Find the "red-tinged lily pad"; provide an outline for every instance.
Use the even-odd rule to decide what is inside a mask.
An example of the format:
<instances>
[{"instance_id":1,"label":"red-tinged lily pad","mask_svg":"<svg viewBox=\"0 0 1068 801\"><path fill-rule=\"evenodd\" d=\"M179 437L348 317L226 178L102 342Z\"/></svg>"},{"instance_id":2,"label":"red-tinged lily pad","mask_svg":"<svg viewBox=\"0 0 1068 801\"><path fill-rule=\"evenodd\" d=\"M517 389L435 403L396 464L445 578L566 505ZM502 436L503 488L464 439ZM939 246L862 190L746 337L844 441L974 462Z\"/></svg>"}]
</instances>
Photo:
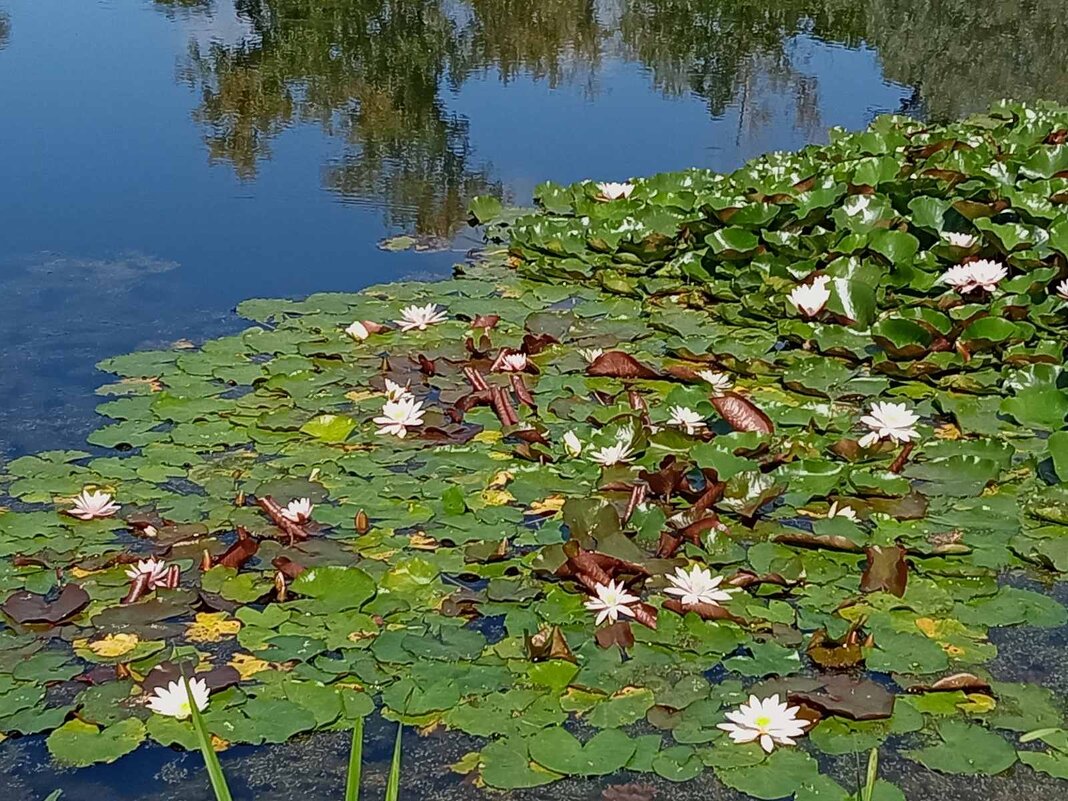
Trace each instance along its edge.
<instances>
[{"instance_id":1,"label":"red-tinged lily pad","mask_svg":"<svg viewBox=\"0 0 1068 801\"><path fill-rule=\"evenodd\" d=\"M8 597L0 607L4 613L18 624L42 624L57 625L75 616L90 604L90 595L78 585L67 583L53 600L48 600L48 596L26 591L17 592Z\"/></svg>"}]
</instances>

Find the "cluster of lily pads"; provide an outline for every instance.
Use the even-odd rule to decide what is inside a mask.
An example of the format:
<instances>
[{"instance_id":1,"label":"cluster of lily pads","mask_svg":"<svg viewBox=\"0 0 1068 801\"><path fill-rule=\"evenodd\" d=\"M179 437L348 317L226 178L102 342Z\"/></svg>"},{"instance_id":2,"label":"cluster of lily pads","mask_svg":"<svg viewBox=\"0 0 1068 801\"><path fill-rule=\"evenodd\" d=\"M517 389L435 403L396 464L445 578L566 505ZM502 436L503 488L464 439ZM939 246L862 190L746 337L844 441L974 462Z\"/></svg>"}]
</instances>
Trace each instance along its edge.
<instances>
[{"instance_id":1,"label":"cluster of lily pads","mask_svg":"<svg viewBox=\"0 0 1068 801\"><path fill-rule=\"evenodd\" d=\"M88 438L95 451L46 452L13 460L1 478L8 509L0 515L0 732L45 734L54 758L76 766L117 759L147 741L195 748L188 696L175 695L185 674L217 744L279 742L311 730L343 730L373 711L426 731L445 727L480 739L482 746L451 767L479 784L507 789L632 770L683 782L710 769L721 783L757 798L846 799L854 792L820 771L818 758L890 745L926 768L957 774L997 774L1019 763L1068 779L1068 736L1063 701L1046 688L990 674L994 627L1064 627L1068 614L1044 589L1068 572L1068 394L1063 373L1068 265L1068 109L1008 105L948 127L884 117L863 133L834 132L831 145L764 157L727 176L697 169L621 185L540 186L538 211L518 212L481 198L472 211L502 247L445 281L241 304L249 329L193 348L133 353L101 364L121 379L100 389L109 423ZM883 781L875 798L902 797Z\"/></svg>"}]
</instances>

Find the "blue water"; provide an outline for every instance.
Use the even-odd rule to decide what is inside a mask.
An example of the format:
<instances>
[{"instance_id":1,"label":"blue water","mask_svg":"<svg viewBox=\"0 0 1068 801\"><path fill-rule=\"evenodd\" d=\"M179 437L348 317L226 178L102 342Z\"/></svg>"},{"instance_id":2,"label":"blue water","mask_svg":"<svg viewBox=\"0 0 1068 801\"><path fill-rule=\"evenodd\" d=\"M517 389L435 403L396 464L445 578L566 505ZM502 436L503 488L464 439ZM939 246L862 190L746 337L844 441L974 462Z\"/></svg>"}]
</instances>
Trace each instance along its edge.
<instances>
[{"instance_id":1,"label":"blue water","mask_svg":"<svg viewBox=\"0 0 1068 801\"><path fill-rule=\"evenodd\" d=\"M525 203L540 180L614 179L695 165L728 170L757 153L822 140L829 125L864 126L877 112L898 109L912 90L884 80L875 51L851 49L801 33L784 41L793 71L784 77L756 58L734 100L718 115L693 91L670 94L658 89L649 67L629 57L611 31L618 7L599 8L598 63L560 47L570 75L550 79L521 69L507 77L491 58L478 61L458 80L444 67L427 103L411 112L419 125L430 115L429 133L401 134L385 144L403 174L386 169L361 183L361 155L381 141L368 143L345 122L358 103L342 91L330 119L277 119L259 140L253 172L209 151L210 124L199 119L204 87L188 77L191 46L234 52L243 41L253 53L262 43L255 24L228 3L182 6L135 0L0 0L7 31L0 54L0 278L0 399L0 456L78 445L94 425L92 389L102 381L92 364L109 355L186 338L197 340L239 327L230 309L249 296L299 296L321 290L351 290L384 280L445 275L462 253L383 253L375 245L382 237L421 225L413 209L453 194L452 208L429 226L433 234L459 235L459 252L476 243L463 227L464 192L495 191ZM812 119L798 120L796 92L800 80L819 81ZM295 66L291 88L298 95L316 67ZM443 10L460 21L469 9L458 3ZM369 83L395 83L395 76L379 77L370 65ZM414 181L426 182L397 196L395 185ZM341 2L355 12L381 4ZM362 47L339 34L337 49Z\"/></svg>"}]
</instances>

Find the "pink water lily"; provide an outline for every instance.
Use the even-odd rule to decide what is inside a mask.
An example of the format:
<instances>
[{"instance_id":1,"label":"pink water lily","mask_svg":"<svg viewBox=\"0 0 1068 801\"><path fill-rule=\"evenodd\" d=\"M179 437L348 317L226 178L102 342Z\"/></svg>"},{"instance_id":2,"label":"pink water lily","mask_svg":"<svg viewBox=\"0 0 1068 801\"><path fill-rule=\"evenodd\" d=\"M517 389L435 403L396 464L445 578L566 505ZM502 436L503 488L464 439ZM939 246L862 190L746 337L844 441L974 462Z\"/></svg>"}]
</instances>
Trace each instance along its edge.
<instances>
[{"instance_id":1,"label":"pink water lily","mask_svg":"<svg viewBox=\"0 0 1068 801\"><path fill-rule=\"evenodd\" d=\"M945 271L940 280L961 294L965 294L978 289L988 292L994 291L998 283L1007 276L1007 270L1003 264L990 260L980 260L954 266Z\"/></svg>"},{"instance_id":2,"label":"pink water lily","mask_svg":"<svg viewBox=\"0 0 1068 801\"><path fill-rule=\"evenodd\" d=\"M74 500L74 506L65 513L85 521L113 516L120 510L120 506L112 502L112 495L101 491L95 491L91 493L84 488Z\"/></svg>"},{"instance_id":3,"label":"pink water lily","mask_svg":"<svg viewBox=\"0 0 1068 801\"><path fill-rule=\"evenodd\" d=\"M171 583L169 579L170 568L164 560L158 560L153 557L147 560L140 560L134 565L128 567L124 574L132 580L136 580L142 576L146 576L146 590L153 590L159 587L168 587Z\"/></svg>"}]
</instances>

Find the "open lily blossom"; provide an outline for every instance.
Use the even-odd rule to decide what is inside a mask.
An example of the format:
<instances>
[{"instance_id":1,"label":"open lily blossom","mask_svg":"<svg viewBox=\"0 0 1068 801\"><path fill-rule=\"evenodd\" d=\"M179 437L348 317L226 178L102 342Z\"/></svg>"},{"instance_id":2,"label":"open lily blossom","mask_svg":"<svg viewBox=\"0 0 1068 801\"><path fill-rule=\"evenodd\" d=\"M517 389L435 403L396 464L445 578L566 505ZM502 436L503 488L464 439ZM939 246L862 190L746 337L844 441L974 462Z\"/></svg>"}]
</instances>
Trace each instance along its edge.
<instances>
[{"instance_id":1,"label":"open lily blossom","mask_svg":"<svg viewBox=\"0 0 1068 801\"><path fill-rule=\"evenodd\" d=\"M788 294L788 299L805 317L814 317L822 310L830 298L830 291L827 286L829 279L823 275L813 280L810 284L797 286Z\"/></svg>"},{"instance_id":2,"label":"open lily blossom","mask_svg":"<svg viewBox=\"0 0 1068 801\"><path fill-rule=\"evenodd\" d=\"M951 246L963 249L970 249L979 243L979 238L971 234L959 232L944 232L943 236L947 244Z\"/></svg>"},{"instance_id":3,"label":"open lily blossom","mask_svg":"<svg viewBox=\"0 0 1068 801\"><path fill-rule=\"evenodd\" d=\"M405 399L414 397L411 392L408 385L401 385L387 378L385 381L385 396L388 401L397 402Z\"/></svg>"},{"instance_id":4,"label":"open lily blossom","mask_svg":"<svg viewBox=\"0 0 1068 801\"><path fill-rule=\"evenodd\" d=\"M696 411L687 407L679 406L673 406L670 410L669 424L681 428L688 434L693 434L707 425L703 417Z\"/></svg>"},{"instance_id":5,"label":"open lily blossom","mask_svg":"<svg viewBox=\"0 0 1068 801\"><path fill-rule=\"evenodd\" d=\"M299 525L304 523L311 519L311 515L314 507L308 498L300 498L302 499L292 500L280 513L288 520Z\"/></svg>"},{"instance_id":6,"label":"open lily blossom","mask_svg":"<svg viewBox=\"0 0 1068 801\"><path fill-rule=\"evenodd\" d=\"M855 521L857 517L856 511L850 507L845 505L839 506L839 502L835 501L831 505L826 515L827 519L831 519L839 517Z\"/></svg>"},{"instance_id":7,"label":"open lily blossom","mask_svg":"<svg viewBox=\"0 0 1068 801\"><path fill-rule=\"evenodd\" d=\"M612 466L629 462L633 457L633 452L630 443L625 441L617 441L613 444L590 452L589 456L591 460L605 467Z\"/></svg>"},{"instance_id":8,"label":"open lily blossom","mask_svg":"<svg viewBox=\"0 0 1068 801\"><path fill-rule=\"evenodd\" d=\"M381 415L374 418L373 422L380 426L376 434L381 435L393 435L403 439L406 435L408 428L417 427L422 425L425 412L422 408L422 402L418 402L411 396L398 401L387 401L383 406Z\"/></svg>"},{"instance_id":9,"label":"open lily blossom","mask_svg":"<svg viewBox=\"0 0 1068 801\"><path fill-rule=\"evenodd\" d=\"M355 321L344 329L344 333L353 339L359 341L364 341L369 337L371 332L369 330L361 321Z\"/></svg>"},{"instance_id":10,"label":"open lily blossom","mask_svg":"<svg viewBox=\"0 0 1068 801\"><path fill-rule=\"evenodd\" d=\"M732 592L737 591L719 589L725 577L719 576L713 577L710 570L699 565L693 565L688 572L680 567L676 568L674 575L667 575L666 579L673 585L663 590L666 594L678 596L684 605L704 604L717 605L730 600Z\"/></svg>"},{"instance_id":11,"label":"open lily blossom","mask_svg":"<svg viewBox=\"0 0 1068 801\"><path fill-rule=\"evenodd\" d=\"M1058 284L1056 288L1056 293L1064 300L1068 301L1068 279L1065 279Z\"/></svg>"},{"instance_id":12,"label":"open lily blossom","mask_svg":"<svg viewBox=\"0 0 1068 801\"><path fill-rule=\"evenodd\" d=\"M74 506L66 512L69 515L85 521L113 516L120 510L120 506L112 502L112 495L101 491L95 491L91 493L84 488L74 500Z\"/></svg>"},{"instance_id":13,"label":"open lily blossom","mask_svg":"<svg viewBox=\"0 0 1068 801\"><path fill-rule=\"evenodd\" d=\"M741 744L757 741L765 752L770 753L776 745L796 745L795 737L805 735L805 729L811 722L797 717L800 708L779 701L779 696L776 694L764 699L758 699L755 695L751 695L747 703L743 703L735 710L725 714L729 722L718 724L718 728L726 731L733 742Z\"/></svg>"},{"instance_id":14,"label":"open lily blossom","mask_svg":"<svg viewBox=\"0 0 1068 801\"><path fill-rule=\"evenodd\" d=\"M607 585L601 584L595 585L596 597L585 602L586 608L597 613L595 624L599 625L607 620L614 624L620 616L633 617L635 613L628 606L639 601L638 597L625 591L623 582L610 581Z\"/></svg>"},{"instance_id":15,"label":"open lily blossom","mask_svg":"<svg viewBox=\"0 0 1068 801\"><path fill-rule=\"evenodd\" d=\"M626 182L602 182L596 184L600 196L608 200L613 200L629 198L634 189L634 185Z\"/></svg>"},{"instance_id":16,"label":"open lily blossom","mask_svg":"<svg viewBox=\"0 0 1068 801\"><path fill-rule=\"evenodd\" d=\"M600 348L588 348L586 349L580 349L579 353L587 363L592 363L598 359L604 352L604 350Z\"/></svg>"},{"instance_id":17,"label":"open lily blossom","mask_svg":"<svg viewBox=\"0 0 1068 801\"><path fill-rule=\"evenodd\" d=\"M903 403L874 402L869 414L861 418L861 422L871 430L859 440L860 447L870 447L880 440L887 439L897 442L906 443L920 437L915 427L920 418Z\"/></svg>"},{"instance_id":18,"label":"open lily blossom","mask_svg":"<svg viewBox=\"0 0 1068 801\"><path fill-rule=\"evenodd\" d=\"M570 457L574 458L581 455L583 448L583 444L574 431L568 431L563 436L562 440L565 453Z\"/></svg>"},{"instance_id":19,"label":"open lily blossom","mask_svg":"<svg viewBox=\"0 0 1068 801\"><path fill-rule=\"evenodd\" d=\"M147 577L147 589L152 590L158 587L166 587L169 583L168 575L171 570L165 560L158 560L154 558L146 560L139 560L136 564L128 567L124 574L133 581L143 575Z\"/></svg>"},{"instance_id":20,"label":"open lily blossom","mask_svg":"<svg viewBox=\"0 0 1068 801\"><path fill-rule=\"evenodd\" d=\"M447 319L447 312L433 303L429 303L424 306L411 305L401 310L401 319L394 321L402 331L425 330L428 326L442 322Z\"/></svg>"},{"instance_id":21,"label":"open lily blossom","mask_svg":"<svg viewBox=\"0 0 1068 801\"><path fill-rule=\"evenodd\" d=\"M147 703L148 708L157 714L182 720L189 718L192 714L190 699L190 693L198 711L203 711L207 708L209 700L209 692L206 682L202 679L189 679L189 694L182 681L172 681L165 687L158 687Z\"/></svg>"},{"instance_id":22,"label":"open lily blossom","mask_svg":"<svg viewBox=\"0 0 1068 801\"><path fill-rule=\"evenodd\" d=\"M527 369L529 361L527 355L522 353L508 353L501 358L500 363L500 369L505 372L522 372Z\"/></svg>"},{"instance_id":23,"label":"open lily blossom","mask_svg":"<svg viewBox=\"0 0 1068 801\"><path fill-rule=\"evenodd\" d=\"M1003 264L990 260L980 260L972 262L954 266L944 272L940 280L960 293L964 294L979 289L989 292L993 292L998 283L1007 276L1007 270Z\"/></svg>"},{"instance_id":24,"label":"open lily blossom","mask_svg":"<svg viewBox=\"0 0 1068 801\"><path fill-rule=\"evenodd\" d=\"M720 395L730 390L733 386L733 382L730 376L724 373L707 370L702 370L697 372L698 376L710 385L713 395Z\"/></svg>"}]
</instances>

